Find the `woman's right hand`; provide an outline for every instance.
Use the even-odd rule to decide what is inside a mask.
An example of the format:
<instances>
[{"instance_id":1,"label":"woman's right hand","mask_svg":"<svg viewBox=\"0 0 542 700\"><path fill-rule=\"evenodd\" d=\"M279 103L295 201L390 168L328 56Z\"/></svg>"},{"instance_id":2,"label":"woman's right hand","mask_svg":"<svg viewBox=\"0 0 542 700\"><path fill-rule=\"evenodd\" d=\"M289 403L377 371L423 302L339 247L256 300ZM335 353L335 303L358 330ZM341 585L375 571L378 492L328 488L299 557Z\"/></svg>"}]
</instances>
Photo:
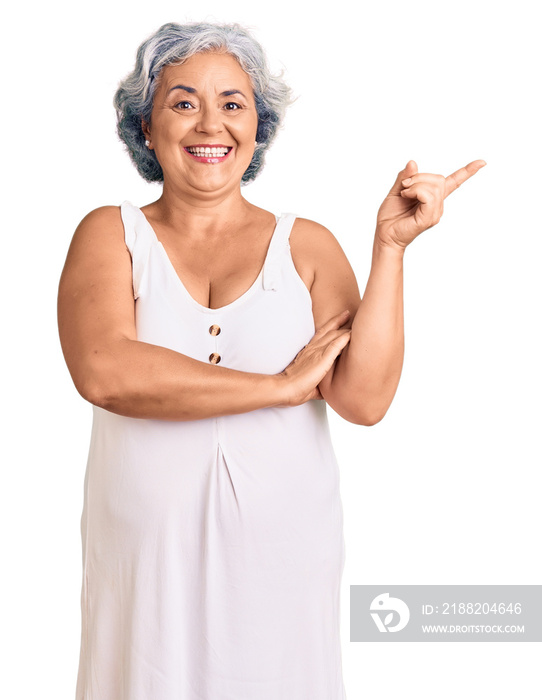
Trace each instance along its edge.
<instances>
[{"instance_id":1,"label":"woman's right hand","mask_svg":"<svg viewBox=\"0 0 542 700\"><path fill-rule=\"evenodd\" d=\"M308 344L301 349L289 365L280 373L275 376L283 383L285 399L279 406L288 407L300 405L312 399L323 399L317 386L332 367L337 357L350 340L351 329L341 328L349 319L349 312L345 311L334 316L318 329Z\"/></svg>"}]
</instances>

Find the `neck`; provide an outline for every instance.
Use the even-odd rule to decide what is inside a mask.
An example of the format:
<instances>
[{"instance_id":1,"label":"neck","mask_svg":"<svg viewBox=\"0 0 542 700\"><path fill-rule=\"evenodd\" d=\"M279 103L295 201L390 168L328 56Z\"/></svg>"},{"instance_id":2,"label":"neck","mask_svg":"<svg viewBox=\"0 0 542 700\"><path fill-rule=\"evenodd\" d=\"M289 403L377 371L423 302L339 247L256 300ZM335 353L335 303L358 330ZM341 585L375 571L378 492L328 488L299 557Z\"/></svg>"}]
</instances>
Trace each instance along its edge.
<instances>
[{"instance_id":1,"label":"neck","mask_svg":"<svg viewBox=\"0 0 542 700\"><path fill-rule=\"evenodd\" d=\"M152 217L172 229L178 230L182 229L186 234L198 236L210 235L228 228L243 219L253 207L241 194L240 187L221 192L188 192L175 187L165 181L161 196L154 202L146 207L146 212Z\"/></svg>"}]
</instances>

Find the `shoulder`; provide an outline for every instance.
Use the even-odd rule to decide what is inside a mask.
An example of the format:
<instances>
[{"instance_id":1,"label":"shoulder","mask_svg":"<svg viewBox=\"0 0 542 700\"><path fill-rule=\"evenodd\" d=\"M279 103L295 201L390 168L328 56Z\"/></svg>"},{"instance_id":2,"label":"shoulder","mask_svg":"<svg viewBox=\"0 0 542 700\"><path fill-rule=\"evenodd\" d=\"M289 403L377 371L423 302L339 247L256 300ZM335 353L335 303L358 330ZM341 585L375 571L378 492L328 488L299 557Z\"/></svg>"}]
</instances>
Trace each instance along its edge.
<instances>
[{"instance_id":1,"label":"shoulder","mask_svg":"<svg viewBox=\"0 0 542 700\"><path fill-rule=\"evenodd\" d=\"M114 243L117 241L122 242L124 239L124 227L122 219L120 206L107 205L96 208L85 215L76 228L73 238L73 244L86 242L103 243Z\"/></svg>"},{"instance_id":2,"label":"shoulder","mask_svg":"<svg viewBox=\"0 0 542 700\"><path fill-rule=\"evenodd\" d=\"M316 262L329 255L340 256L345 256L344 252L337 239L329 229L322 225L314 221L308 219L297 217L295 220L290 237L291 246L304 255L309 256Z\"/></svg>"},{"instance_id":3,"label":"shoulder","mask_svg":"<svg viewBox=\"0 0 542 700\"><path fill-rule=\"evenodd\" d=\"M329 229L317 222L304 218L296 216L292 231L297 237L302 238L309 236L316 237L324 241L330 238L335 238Z\"/></svg>"},{"instance_id":4,"label":"shoulder","mask_svg":"<svg viewBox=\"0 0 542 700\"><path fill-rule=\"evenodd\" d=\"M120 206L106 205L94 209L84 216L79 225L79 227L89 228L98 227L104 225L116 227L122 226L121 210Z\"/></svg>"},{"instance_id":5,"label":"shoulder","mask_svg":"<svg viewBox=\"0 0 542 700\"><path fill-rule=\"evenodd\" d=\"M71 241L68 252L68 259L84 257L95 259L107 251L109 254L113 250L126 251L124 228L121 215L120 206L100 206L85 215L76 228Z\"/></svg>"},{"instance_id":6,"label":"shoulder","mask_svg":"<svg viewBox=\"0 0 542 700\"><path fill-rule=\"evenodd\" d=\"M328 228L319 223L305 218L297 217L292 228L290 239L290 246L296 267L304 272L306 277L311 280L311 286L318 273L325 269L334 270L340 274L341 270L347 269L349 273L353 274L350 264L338 240Z\"/></svg>"}]
</instances>

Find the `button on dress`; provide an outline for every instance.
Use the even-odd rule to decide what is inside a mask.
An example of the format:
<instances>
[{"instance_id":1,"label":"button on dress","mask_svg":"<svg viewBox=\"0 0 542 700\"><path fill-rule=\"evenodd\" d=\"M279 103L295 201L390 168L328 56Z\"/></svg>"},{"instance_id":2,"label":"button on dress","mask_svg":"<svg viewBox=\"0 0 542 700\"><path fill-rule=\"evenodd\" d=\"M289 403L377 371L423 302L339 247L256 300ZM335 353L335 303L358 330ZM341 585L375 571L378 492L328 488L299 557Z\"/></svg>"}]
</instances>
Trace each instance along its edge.
<instances>
[{"instance_id":1,"label":"button on dress","mask_svg":"<svg viewBox=\"0 0 542 700\"><path fill-rule=\"evenodd\" d=\"M295 407L268 407L240 414L189 421L173 421L129 418L93 406L93 423L85 480L81 530L83 550L82 629L76 700L345 700L340 647L340 587L345 557L338 463L331 442L325 400L312 400ZM278 216L263 268L251 287L233 302L214 310L201 305L188 293L142 210L126 201L120 206L126 241L132 260L137 340L172 349L200 361L246 372L273 374L280 373L315 334L310 293L297 272L291 256L289 237L295 214Z\"/></svg>"}]
</instances>

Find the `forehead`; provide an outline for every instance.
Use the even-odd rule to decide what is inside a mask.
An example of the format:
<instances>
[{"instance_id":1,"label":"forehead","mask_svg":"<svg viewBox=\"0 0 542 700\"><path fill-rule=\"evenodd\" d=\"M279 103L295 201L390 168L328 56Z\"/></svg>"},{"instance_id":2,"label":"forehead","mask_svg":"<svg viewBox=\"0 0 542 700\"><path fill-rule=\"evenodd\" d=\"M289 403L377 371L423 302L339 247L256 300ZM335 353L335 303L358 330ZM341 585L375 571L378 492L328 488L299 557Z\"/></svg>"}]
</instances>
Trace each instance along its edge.
<instances>
[{"instance_id":1,"label":"forehead","mask_svg":"<svg viewBox=\"0 0 542 700\"><path fill-rule=\"evenodd\" d=\"M195 54L181 64L165 66L160 73L158 88L162 91L166 92L179 83L194 88L198 91L215 88L217 92L229 89L238 89L252 93L252 83L250 78L240 65L236 58L230 54L212 51Z\"/></svg>"}]
</instances>

